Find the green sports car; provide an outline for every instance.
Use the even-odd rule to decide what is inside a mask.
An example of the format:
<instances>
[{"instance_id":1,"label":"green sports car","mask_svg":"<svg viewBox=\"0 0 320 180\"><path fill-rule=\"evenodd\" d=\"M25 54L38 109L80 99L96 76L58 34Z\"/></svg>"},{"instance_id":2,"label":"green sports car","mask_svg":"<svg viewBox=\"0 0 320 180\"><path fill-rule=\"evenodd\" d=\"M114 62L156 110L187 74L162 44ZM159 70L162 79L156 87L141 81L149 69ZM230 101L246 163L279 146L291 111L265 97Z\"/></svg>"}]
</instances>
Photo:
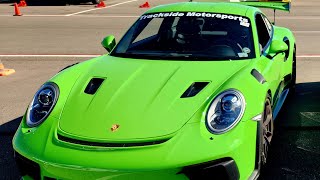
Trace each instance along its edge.
<instances>
[{"instance_id":1,"label":"green sports car","mask_svg":"<svg viewBox=\"0 0 320 180\"><path fill-rule=\"evenodd\" d=\"M107 36L101 44L111 53L65 68L42 86L36 93L26 112L13 140L16 160L23 177L37 179L201 179L256 179L266 162L268 151L273 134L273 122L289 92L294 89L296 76L296 49L295 38L290 30L273 25L257 7L289 10L289 2L249 2L189 2L164 5L150 9L136 20L117 45L114 36Z\"/></svg>"}]
</instances>

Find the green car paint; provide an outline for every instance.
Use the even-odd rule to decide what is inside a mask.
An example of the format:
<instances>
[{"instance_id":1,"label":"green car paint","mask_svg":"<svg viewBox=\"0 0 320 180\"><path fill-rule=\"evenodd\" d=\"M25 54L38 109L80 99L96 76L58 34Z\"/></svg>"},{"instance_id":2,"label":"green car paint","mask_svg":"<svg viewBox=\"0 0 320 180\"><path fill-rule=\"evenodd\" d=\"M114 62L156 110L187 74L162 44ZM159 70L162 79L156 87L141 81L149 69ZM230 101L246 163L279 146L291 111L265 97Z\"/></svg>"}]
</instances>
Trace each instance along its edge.
<instances>
[{"instance_id":1,"label":"green car paint","mask_svg":"<svg viewBox=\"0 0 320 180\"><path fill-rule=\"evenodd\" d=\"M24 117L13 139L13 146L17 156L38 164L39 172L36 176L29 172L24 172L25 177L67 179L187 179L191 177L185 171L186 167L209 162L216 162L233 160L239 176L229 176L235 178L244 179L253 178L259 175L253 173L257 170L257 129L259 121L253 120L264 112L266 96L270 95L275 110L281 102L281 95L290 85L293 73L295 40L290 30L281 27L273 26L271 38L268 44L261 53L255 19L255 15L262 12L257 8L231 3L211 3L187 2L161 6L148 10L139 20L148 15L157 13L176 12L220 13L250 18L250 26L252 33L254 58L234 60L210 60L202 61L194 60L190 61L185 57L179 60L179 56L173 60L163 59L151 60L147 58L130 58L105 55L75 65L62 71L47 82L57 84L59 91L57 101L52 111L40 125L31 126L27 124L27 113ZM229 130L223 133L212 133L208 128L206 123L207 113L212 103L219 94L229 89L239 91L243 95L245 103L243 115L238 123ZM208 84L194 97L182 98L181 95L195 82L204 82ZM87 85L93 78L99 78L102 82L94 94L85 93ZM103 43L106 49L116 51L114 37L109 36ZM213 174L212 178L221 177Z\"/></svg>"}]
</instances>

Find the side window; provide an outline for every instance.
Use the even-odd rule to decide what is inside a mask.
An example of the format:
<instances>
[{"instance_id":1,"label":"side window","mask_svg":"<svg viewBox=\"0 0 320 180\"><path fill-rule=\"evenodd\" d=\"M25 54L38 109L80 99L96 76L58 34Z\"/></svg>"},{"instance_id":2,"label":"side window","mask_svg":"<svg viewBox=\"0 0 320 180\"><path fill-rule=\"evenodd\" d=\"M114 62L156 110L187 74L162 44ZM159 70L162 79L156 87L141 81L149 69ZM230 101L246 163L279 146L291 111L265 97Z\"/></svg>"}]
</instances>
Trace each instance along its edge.
<instances>
[{"instance_id":1,"label":"side window","mask_svg":"<svg viewBox=\"0 0 320 180\"><path fill-rule=\"evenodd\" d=\"M272 36L272 25L268 19L266 18L268 17L262 16L265 21L266 26L268 30L270 36Z\"/></svg>"},{"instance_id":2,"label":"side window","mask_svg":"<svg viewBox=\"0 0 320 180\"><path fill-rule=\"evenodd\" d=\"M267 27L266 26L266 25L261 15L259 14L257 14L255 19L256 21L257 30L260 47L261 52L266 46L270 38L270 35Z\"/></svg>"}]
</instances>

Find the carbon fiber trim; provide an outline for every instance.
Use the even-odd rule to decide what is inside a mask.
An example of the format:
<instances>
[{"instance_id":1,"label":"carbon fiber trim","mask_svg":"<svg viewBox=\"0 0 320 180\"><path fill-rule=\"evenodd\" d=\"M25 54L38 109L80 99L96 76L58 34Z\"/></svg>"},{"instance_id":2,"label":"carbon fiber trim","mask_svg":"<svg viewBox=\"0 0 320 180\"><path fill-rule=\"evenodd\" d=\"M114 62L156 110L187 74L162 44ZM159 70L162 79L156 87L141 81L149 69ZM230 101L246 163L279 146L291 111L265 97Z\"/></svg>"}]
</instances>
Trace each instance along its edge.
<instances>
[{"instance_id":1,"label":"carbon fiber trim","mask_svg":"<svg viewBox=\"0 0 320 180\"><path fill-rule=\"evenodd\" d=\"M203 180L216 179L231 180L235 180L239 179L240 176L239 171L236 164L234 160L230 158L225 158L217 160L189 166L183 168L181 172L177 173L180 174L184 174L191 180Z\"/></svg>"},{"instance_id":2,"label":"carbon fiber trim","mask_svg":"<svg viewBox=\"0 0 320 180\"><path fill-rule=\"evenodd\" d=\"M251 75L256 78L259 83L264 84L266 82L267 82L261 73L259 72L255 69L254 68L251 72Z\"/></svg>"}]
</instances>

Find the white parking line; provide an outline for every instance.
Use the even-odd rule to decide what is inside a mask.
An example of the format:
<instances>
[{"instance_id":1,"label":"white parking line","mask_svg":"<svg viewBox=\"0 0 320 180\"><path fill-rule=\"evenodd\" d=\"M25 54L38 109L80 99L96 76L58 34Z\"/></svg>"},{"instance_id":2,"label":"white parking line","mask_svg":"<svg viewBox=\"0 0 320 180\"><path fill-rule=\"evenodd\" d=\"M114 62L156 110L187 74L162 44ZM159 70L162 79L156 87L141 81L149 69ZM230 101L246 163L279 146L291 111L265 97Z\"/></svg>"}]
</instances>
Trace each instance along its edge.
<instances>
[{"instance_id":1,"label":"white parking line","mask_svg":"<svg viewBox=\"0 0 320 180\"><path fill-rule=\"evenodd\" d=\"M20 54L0 54L0 57L45 57L43 58L49 57L47 58L53 57L70 58L70 57L83 58L90 58L102 56L103 54L98 55L98 54L65 54L59 54L53 55L55 54L50 55L42 54L24 54L26 55ZM297 55L297 58L320 58L320 54L313 54L315 55L309 54L311 55Z\"/></svg>"},{"instance_id":2,"label":"white parking line","mask_svg":"<svg viewBox=\"0 0 320 180\"><path fill-rule=\"evenodd\" d=\"M79 17L85 17L104 18L135 18L140 17L137 15L133 15L129 16L125 15L121 16L122 15L117 16L99 15L79 15L79 14L91 11L108 8L131 2L137 1L139 0L130 0L132 1L128 1L112 5L102 8L98 8L90 9L74 13L70 14L62 15L45 15L47 14L41 15L31 15L33 14L28 15L24 15L22 16L29 17L64 17L68 16ZM280 17L276 17L276 19L283 20L320 20L320 16L278 16ZM11 17L14 15L0 15L0 17Z\"/></svg>"},{"instance_id":3,"label":"white parking line","mask_svg":"<svg viewBox=\"0 0 320 180\"><path fill-rule=\"evenodd\" d=\"M309 34L315 34L320 33L320 31L292 31L293 33L300 34L308 33Z\"/></svg>"},{"instance_id":4,"label":"white parking line","mask_svg":"<svg viewBox=\"0 0 320 180\"><path fill-rule=\"evenodd\" d=\"M276 15L276 19L291 20L319 20L320 18L320 16L281 16L277 17Z\"/></svg>"},{"instance_id":5,"label":"white parking line","mask_svg":"<svg viewBox=\"0 0 320 180\"><path fill-rule=\"evenodd\" d=\"M92 11L101 9L105 9L117 6L124 4L125 4L129 3L134 2L139 0L129 0L131 1L127 1L123 2L108 6L102 8L98 8L90 9L74 13L65 15L66 16L71 16L83 13Z\"/></svg>"},{"instance_id":6,"label":"white parking line","mask_svg":"<svg viewBox=\"0 0 320 180\"><path fill-rule=\"evenodd\" d=\"M297 55L297 58L320 58L320 55Z\"/></svg>"},{"instance_id":7,"label":"white parking line","mask_svg":"<svg viewBox=\"0 0 320 180\"><path fill-rule=\"evenodd\" d=\"M65 17L65 15L24 15L22 16L29 17Z\"/></svg>"}]
</instances>

